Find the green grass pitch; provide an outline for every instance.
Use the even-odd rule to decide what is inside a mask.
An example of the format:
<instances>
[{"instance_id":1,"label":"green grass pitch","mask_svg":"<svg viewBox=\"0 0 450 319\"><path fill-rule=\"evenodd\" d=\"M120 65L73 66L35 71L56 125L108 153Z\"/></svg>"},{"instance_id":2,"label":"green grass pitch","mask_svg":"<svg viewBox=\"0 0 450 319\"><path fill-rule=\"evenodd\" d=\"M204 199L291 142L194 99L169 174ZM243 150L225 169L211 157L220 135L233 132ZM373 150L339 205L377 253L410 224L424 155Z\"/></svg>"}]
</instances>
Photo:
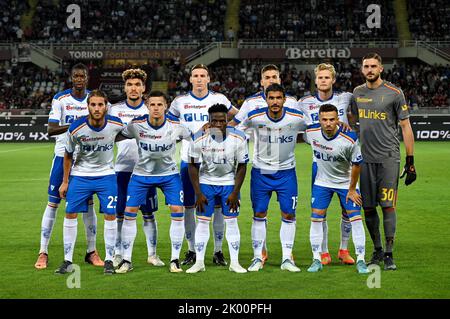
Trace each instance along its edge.
<instances>
[{"instance_id":1,"label":"green grass pitch","mask_svg":"<svg viewBox=\"0 0 450 319\"><path fill-rule=\"evenodd\" d=\"M125 275L104 276L101 268L96 268L84 263L85 241L83 224L79 216L78 239L73 261L81 267L81 288L69 289L66 284L67 277L54 275L54 271L63 260L62 236L63 204L59 211L49 250L49 269L38 271L33 267L39 249L40 225L47 198L46 191L54 144L0 144L0 257L0 298L223 298L227 299L268 298L450 298L450 256L449 252L450 232L450 194L449 189L450 171L450 144L443 142L418 142L415 149L418 180L413 185L406 187L401 179L399 188L397 236L394 253L398 270L393 272L381 272L381 287L369 289L366 283L367 276L357 274L354 267L341 265L336 261L340 235L340 217L336 196L329 210L329 246L334 262L320 273L312 274L305 272L312 259L309 242L310 180L311 151L305 143L297 145L297 173L299 185L299 203L297 211L297 230L294 251L296 263L302 268L302 273L288 273L280 270L281 249L279 239L280 215L277 203L273 197L269 210L268 238L269 260L263 270L257 273L237 274L229 272L227 267L219 267L212 264L213 237L211 236L206 255L206 272L191 275L184 273L170 274L167 267L156 268L146 264L146 249L142 226L142 217L138 219L138 234L135 244L133 259L135 270ZM239 221L241 236L240 262L247 268L252 257L251 238L250 234L252 215L249 193L249 173L242 190L242 206ZM163 206L161 193L159 193L160 210L157 214L159 232L158 253L167 264L170 257L170 246L168 228L170 219L167 207ZM99 215L97 248L104 257L103 234L103 218ZM372 244L367 232L367 250L366 259L370 258ZM228 248L225 240L224 253L228 260ZM353 244L350 240L350 249L354 257ZM185 241L182 253L188 248Z\"/></svg>"}]
</instances>

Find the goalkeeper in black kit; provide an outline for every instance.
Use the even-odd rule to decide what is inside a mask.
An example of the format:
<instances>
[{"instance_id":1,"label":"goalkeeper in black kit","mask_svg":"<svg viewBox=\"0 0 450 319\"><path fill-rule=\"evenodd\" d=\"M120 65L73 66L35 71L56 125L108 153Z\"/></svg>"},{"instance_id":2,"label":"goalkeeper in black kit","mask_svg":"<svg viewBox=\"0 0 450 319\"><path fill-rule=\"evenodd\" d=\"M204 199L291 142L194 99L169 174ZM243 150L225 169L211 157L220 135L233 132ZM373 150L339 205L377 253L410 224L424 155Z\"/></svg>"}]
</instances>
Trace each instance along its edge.
<instances>
[{"instance_id":1,"label":"goalkeeper in black kit","mask_svg":"<svg viewBox=\"0 0 450 319\"><path fill-rule=\"evenodd\" d=\"M402 91L391 83L381 79L380 75L383 70L381 58L377 53L371 53L362 58L362 73L365 78L366 83L355 88L351 109L354 116L349 120L359 120L361 149L364 162L361 166L360 186L366 225L374 245L374 251L369 264L379 264L383 261L385 270L397 270L392 254L396 228L396 204L400 167L400 143L397 134L399 124L401 126L406 153L406 163L402 172L401 179L406 176L405 183L407 186L416 180L416 170L414 164L414 138L409 119L409 110ZM379 227L380 222L376 208L378 204L382 207L383 215L383 223L386 243L383 249Z\"/></svg>"}]
</instances>

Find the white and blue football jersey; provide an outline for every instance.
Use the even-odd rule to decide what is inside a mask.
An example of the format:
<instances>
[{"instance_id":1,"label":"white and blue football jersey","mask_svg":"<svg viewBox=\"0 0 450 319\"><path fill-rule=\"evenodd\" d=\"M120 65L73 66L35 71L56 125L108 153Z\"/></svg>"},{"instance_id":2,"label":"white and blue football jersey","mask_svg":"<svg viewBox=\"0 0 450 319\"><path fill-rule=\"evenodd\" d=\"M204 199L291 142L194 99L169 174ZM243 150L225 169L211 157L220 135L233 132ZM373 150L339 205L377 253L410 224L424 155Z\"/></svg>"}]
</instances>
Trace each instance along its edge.
<instances>
[{"instance_id":1,"label":"white and blue football jersey","mask_svg":"<svg viewBox=\"0 0 450 319\"><path fill-rule=\"evenodd\" d=\"M139 155L138 154L138 148L135 140L130 139L126 139L128 140L123 140L116 143L117 147L117 154L115 164L115 172L132 172L136 163L137 163ZM148 109L143 100L138 106L134 107L129 105L126 100L117 103L111 106L108 113L113 116L120 118L124 125L128 124L135 118L141 117L149 113Z\"/></svg>"},{"instance_id":2,"label":"white and blue football jersey","mask_svg":"<svg viewBox=\"0 0 450 319\"><path fill-rule=\"evenodd\" d=\"M86 90L86 94L81 100L72 95L72 89L68 89L58 93L53 97L51 109L49 116L48 122L57 123L61 126L73 124L72 123L76 120L81 117L88 115L88 111L87 98L90 91ZM56 156L64 157L64 155L67 136L67 132L65 132L56 136L56 140L54 152Z\"/></svg>"},{"instance_id":3,"label":"white and blue football jersey","mask_svg":"<svg viewBox=\"0 0 450 319\"><path fill-rule=\"evenodd\" d=\"M205 132L198 132L191 143L189 151L189 157L194 158L196 163L200 163L199 178L200 183L211 185L235 185L235 175L238 164L248 162L248 148L245 135L243 132L232 127L228 127L225 139L220 131L216 136L212 130Z\"/></svg>"},{"instance_id":4,"label":"white and blue football jersey","mask_svg":"<svg viewBox=\"0 0 450 319\"><path fill-rule=\"evenodd\" d=\"M306 128L306 123L302 112L292 109L284 107L282 117L277 120L271 119L268 114L269 109L267 107L249 112L246 118L241 122L235 119L238 124L242 123L246 127L255 129L255 136L253 162L254 167L259 169L272 171L285 170L295 168L295 148L298 132Z\"/></svg>"},{"instance_id":5,"label":"white and blue football jersey","mask_svg":"<svg viewBox=\"0 0 450 319\"><path fill-rule=\"evenodd\" d=\"M145 115L134 119L123 129L122 134L127 137L136 139L138 150L138 161L134 167L133 174L143 176L165 176L178 173L178 168L175 161L176 141L181 138L189 143L191 134L188 129L181 125L179 119L166 114L164 122L161 126L156 127L151 125L149 119L149 115Z\"/></svg>"},{"instance_id":6,"label":"white and blue football jersey","mask_svg":"<svg viewBox=\"0 0 450 319\"><path fill-rule=\"evenodd\" d=\"M263 91L261 91L253 95L252 95L245 100L240 108L238 113L234 117L237 121L241 122L237 126L238 129L245 131L246 127L242 126L242 121L247 117L249 112L263 108L268 107L265 95ZM286 100L283 106L293 109L298 109L298 103L295 97L286 94ZM247 132L246 135L248 139L250 136Z\"/></svg>"},{"instance_id":7,"label":"white and blue football jersey","mask_svg":"<svg viewBox=\"0 0 450 319\"><path fill-rule=\"evenodd\" d=\"M317 163L317 175L314 182L315 185L332 188L345 189L349 188L351 177L351 168L352 164L361 164L363 160L357 136L355 132L343 132L341 126L333 137L329 138L323 134L320 124L314 124L306 130L307 139L311 146Z\"/></svg>"},{"instance_id":8,"label":"white and blue football jersey","mask_svg":"<svg viewBox=\"0 0 450 319\"><path fill-rule=\"evenodd\" d=\"M73 163L71 171L71 175L76 176L101 176L115 174L114 169L114 145L116 136L121 132L124 126L120 119L106 114L105 120L105 124L102 128L97 128L90 126L87 116L81 118L72 123L69 128L67 142L65 148L68 153L74 153L77 148L77 155Z\"/></svg>"},{"instance_id":9,"label":"white and blue football jersey","mask_svg":"<svg viewBox=\"0 0 450 319\"><path fill-rule=\"evenodd\" d=\"M321 100L318 95L309 95L304 97L299 100L299 108L304 114L308 125L319 123L319 109L322 104L331 104L335 106L338 110L338 117L340 121L344 123L348 123L347 112L349 111L349 107L351 103L352 93L346 92L336 93L338 92L333 92L333 95L327 100Z\"/></svg>"},{"instance_id":10,"label":"white and blue football jersey","mask_svg":"<svg viewBox=\"0 0 450 319\"><path fill-rule=\"evenodd\" d=\"M204 98L197 98L192 92L176 97L172 102L169 109L169 113L179 119L181 124L190 130L191 134L195 134L201 127L209 121L208 109L215 104L223 104L230 110L232 106L231 102L223 94L210 91ZM183 139L180 153L182 161L188 162L189 142Z\"/></svg>"}]
</instances>

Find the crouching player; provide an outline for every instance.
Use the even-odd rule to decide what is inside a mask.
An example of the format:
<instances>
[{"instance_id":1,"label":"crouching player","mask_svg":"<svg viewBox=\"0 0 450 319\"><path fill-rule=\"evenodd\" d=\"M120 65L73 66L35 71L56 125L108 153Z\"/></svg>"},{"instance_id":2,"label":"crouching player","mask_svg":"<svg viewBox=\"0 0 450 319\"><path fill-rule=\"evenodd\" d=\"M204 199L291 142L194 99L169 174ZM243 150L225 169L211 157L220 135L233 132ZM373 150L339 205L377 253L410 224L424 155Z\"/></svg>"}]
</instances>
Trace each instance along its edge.
<instances>
[{"instance_id":1,"label":"crouching player","mask_svg":"<svg viewBox=\"0 0 450 319\"><path fill-rule=\"evenodd\" d=\"M214 202L220 202L226 226L225 236L227 240L230 254L230 271L240 273L247 273L246 269L239 264L238 259L240 244L240 234L237 219L239 212L239 193L245 177L248 158L248 151L246 138L244 133L232 127L227 127L227 107L223 104L215 104L208 108L210 127L206 132L202 130L197 133L190 145L189 152L190 161L188 169L190 178L196 195L196 205L197 224L195 232L195 243L196 261L194 265L185 272L190 273L195 273L206 270L204 262L205 252L210 235L210 223L214 210Z\"/></svg>"},{"instance_id":2,"label":"crouching player","mask_svg":"<svg viewBox=\"0 0 450 319\"><path fill-rule=\"evenodd\" d=\"M87 100L89 115L82 117L71 124L68 131L69 132L64 159L64 172L63 181L59 189L61 198L66 198L66 216L64 220L63 236L64 246L64 262L54 273L63 274L73 271L72 260L77 234L77 212L86 212L86 201L96 193L100 203L100 211L104 213L104 238L106 255L104 265L104 274L114 274L114 269L112 261L116 237L117 226L115 218L115 203L117 195L117 187L113 161L114 157L114 144L116 136L123 130L123 124L120 119L107 114L107 96L100 90L94 90L89 95ZM79 149L72 167L73 153L78 145Z\"/></svg>"},{"instance_id":3,"label":"crouching player","mask_svg":"<svg viewBox=\"0 0 450 319\"><path fill-rule=\"evenodd\" d=\"M179 172L175 161L176 141L180 138L191 140L189 130L181 125L178 119L170 115L166 115L167 101L164 93L157 91L152 91L148 96L145 103L149 110L149 114L134 119L122 130L122 135L128 138L135 138L138 146L138 161L135 166L127 190L128 197L125 210L125 218L122 228L122 241L123 259L115 273L126 273L132 270L132 251L137 232L136 217L140 206L145 203L149 189L158 187L163 191L166 203L170 206L171 215L170 236L172 247L170 266L170 272L182 272L179 261L180 252L185 231L184 222L183 195L182 185Z\"/></svg>"},{"instance_id":4,"label":"crouching player","mask_svg":"<svg viewBox=\"0 0 450 319\"><path fill-rule=\"evenodd\" d=\"M360 171L360 165L362 161L362 157L356 134L352 132L343 132L342 128L338 126L338 110L333 104L323 104L319 110L319 123L310 126L306 131L308 142L311 146L317 162L317 175L312 190L310 239L313 255L313 262L307 272L319 272L323 267L321 260L321 248L324 234L322 223L326 217L326 213L334 193L338 195L341 205L345 210L350 220L353 232L353 240L357 257L356 267L358 272L364 274L369 272L364 260L365 254L365 234L361 214L362 199L357 187Z\"/></svg>"}]
</instances>

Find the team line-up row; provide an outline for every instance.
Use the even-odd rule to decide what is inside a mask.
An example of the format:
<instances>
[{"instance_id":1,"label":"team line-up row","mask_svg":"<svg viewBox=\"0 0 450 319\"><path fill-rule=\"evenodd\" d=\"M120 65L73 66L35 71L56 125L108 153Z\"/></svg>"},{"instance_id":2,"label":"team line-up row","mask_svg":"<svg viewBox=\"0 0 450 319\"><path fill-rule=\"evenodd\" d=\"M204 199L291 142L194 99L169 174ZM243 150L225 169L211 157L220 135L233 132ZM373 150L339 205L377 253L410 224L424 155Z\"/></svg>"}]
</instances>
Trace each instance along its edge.
<instances>
[{"instance_id":1,"label":"team line-up row","mask_svg":"<svg viewBox=\"0 0 450 319\"><path fill-rule=\"evenodd\" d=\"M261 270L267 257L266 242L266 216L271 193L277 193L282 219L280 234L282 257L281 269L296 272L300 271L291 258L295 235L295 213L297 202L297 183L294 152L298 131L303 130L314 154L310 238L314 261L307 271L316 272L332 261L327 247L326 211L334 193L338 194L342 208L340 260L348 264L355 264L347 249L351 231L357 257L356 268L359 273L368 273L365 257L365 234L360 207L364 207L366 224L375 247L370 264L384 262L385 269L396 269L391 252L395 231L395 203L399 173L399 142L395 132L400 122L407 154L405 169L407 185L416 179L413 157L413 141L407 107L400 89L381 79L382 66L380 56L373 54L364 58L362 70L367 82L354 90L354 94L332 92L335 75L333 65L321 64L316 68L317 95L304 98L290 108L279 77L279 72L275 65L264 66L261 73L263 91L247 99L238 113L223 95L208 91L209 74L206 65L196 65L191 70L192 91L175 99L167 110L167 100L162 92L152 91L144 101L146 73L139 69L126 70L123 75L127 100L109 107L106 95L100 91L86 92L87 72L80 64L72 69L73 88L55 95L49 120L49 134L57 136L49 188L49 201L42 221L41 250L35 268L42 269L48 266L48 246L60 198L66 198L66 216L64 220L64 262L55 273L72 272L72 259L77 233L77 213L82 212L88 240L86 262L103 267L106 274L125 273L133 269L131 259L136 230L136 217L139 209L143 212L149 264L164 266L164 262L156 254L157 230L154 213L157 209L156 187L161 188L171 211L170 237L172 250L169 268L171 272L182 272L181 265L192 265L186 272L193 273L205 270L205 249L210 236L210 220L214 217L214 264L228 265L222 253L222 242L225 232L230 254L230 271L241 273ZM239 192L245 177L248 159L247 140L250 129L254 133L255 143L250 192L253 210L252 239L254 258L247 270L238 261L240 237L237 219L239 212ZM105 263L100 258L96 250L96 219L91 197L96 193L100 200L100 208L104 215ZM383 252L377 221L376 204L382 206L385 223L386 248ZM180 173L175 160L175 143L182 138ZM348 119L359 122L360 149L358 136L348 129ZM188 242L189 250L181 263L179 259L184 236ZM114 142L118 145L118 154L114 165ZM361 195L356 187L361 173Z\"/></svg>"}]
</instances>

